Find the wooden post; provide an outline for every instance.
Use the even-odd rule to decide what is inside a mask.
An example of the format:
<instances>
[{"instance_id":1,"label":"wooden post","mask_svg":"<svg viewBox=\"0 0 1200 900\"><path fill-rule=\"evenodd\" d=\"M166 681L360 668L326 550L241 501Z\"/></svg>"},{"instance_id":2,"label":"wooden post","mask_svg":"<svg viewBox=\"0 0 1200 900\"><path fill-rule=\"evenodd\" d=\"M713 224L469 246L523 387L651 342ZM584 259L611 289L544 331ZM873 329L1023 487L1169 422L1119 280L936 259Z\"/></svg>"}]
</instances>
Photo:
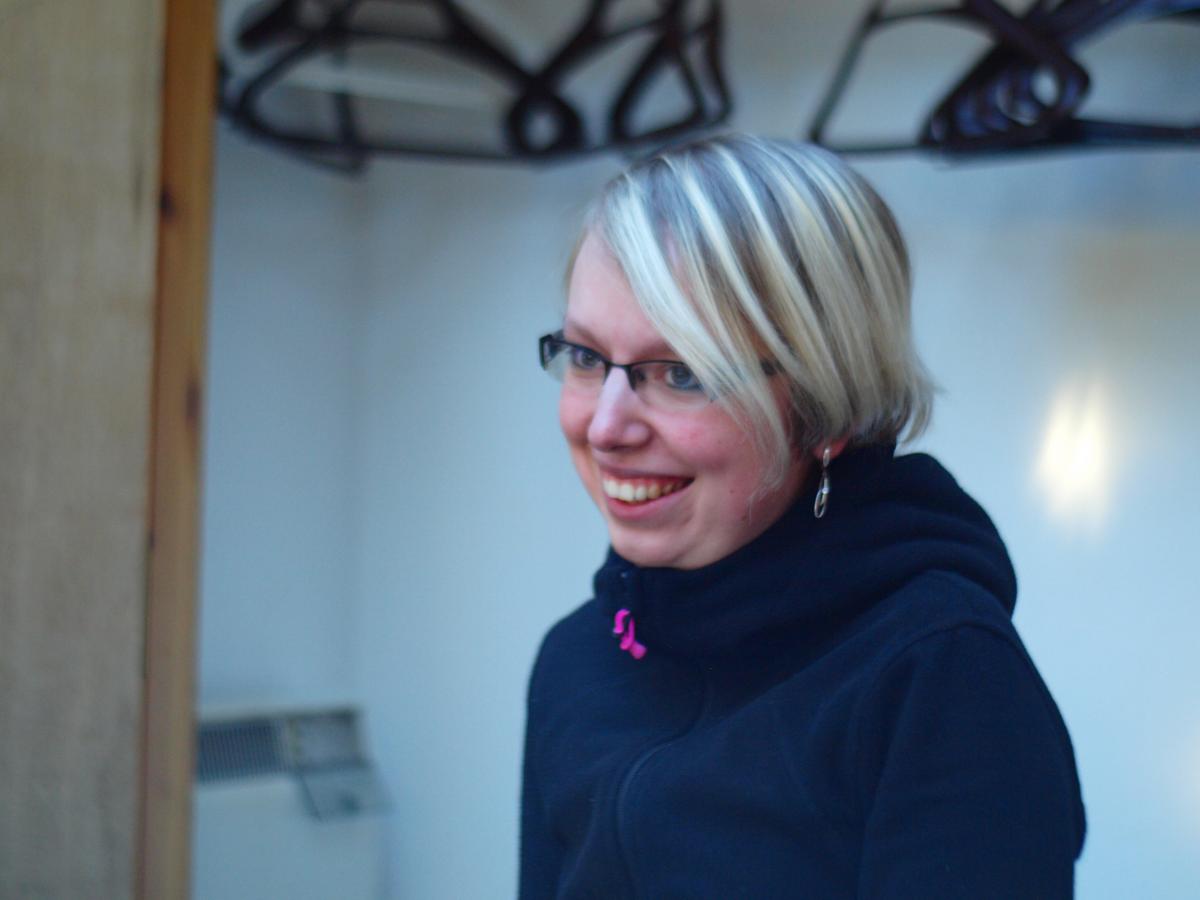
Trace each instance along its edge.
<instances>
[{"instance_id":1,"label":"wooden post","mask_svg":"<svg viewBox=\"0 0 1200 900\"><path fill-rule=\"evenodd\" d=\"M0 604L0 897L186 898L188 887L201 399L215 71L214 0L111 0L105 4L0 2Z\"/></svg>"},{"instance_id":2,"label":"wooden post","mask_svg":"<svg viewBox=\"0 0 1200 900\"><path fill-rule=\"evenodd\" d=\"M0 897L133 897L137 880L140 781L148 577L146 535L150 498L151 397L153 391L163 48L163 0L112 0L106 4L0 2L0 548Z\"/></svg>"},{"instance_id":3,"label":"wooden post","mask_svg":"<svg viewBox=\"0 0 1200 900\"><path fill-rule=\"evenodd\" d=\"M194 764L194 712L202 401L209 257L216 78L216 24L214 0L167 0L164 64L157 276L155 314L155 355L147 544L148 560L141 797L137 896L143 900L189 896L191 801Z\"/></svg>"}]
</instances>

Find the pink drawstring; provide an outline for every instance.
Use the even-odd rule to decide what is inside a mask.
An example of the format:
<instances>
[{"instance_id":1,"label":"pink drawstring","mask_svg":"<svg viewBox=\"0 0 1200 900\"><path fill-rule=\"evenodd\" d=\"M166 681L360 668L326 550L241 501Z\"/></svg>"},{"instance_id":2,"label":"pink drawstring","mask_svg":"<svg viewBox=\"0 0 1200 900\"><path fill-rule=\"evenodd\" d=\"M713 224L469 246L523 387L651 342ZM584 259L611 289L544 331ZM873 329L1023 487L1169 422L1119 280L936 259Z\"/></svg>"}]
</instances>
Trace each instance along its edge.
<instances>
[{"instance_id":1,"label":"pink drawstring","mask_svg":"<svg viewBox=\"0 0 1200 900\"><path fill-rule=\"evenodd\" d=\"M646 647L635 639L635 622L629 610L624 608L617 612L614 618L614 624L613 635L623 635L620 645L620 650L627 651L636 659L640 660L645 655ZM629 623L626 629L626 619Z\"/></svg>"}]
</instances>

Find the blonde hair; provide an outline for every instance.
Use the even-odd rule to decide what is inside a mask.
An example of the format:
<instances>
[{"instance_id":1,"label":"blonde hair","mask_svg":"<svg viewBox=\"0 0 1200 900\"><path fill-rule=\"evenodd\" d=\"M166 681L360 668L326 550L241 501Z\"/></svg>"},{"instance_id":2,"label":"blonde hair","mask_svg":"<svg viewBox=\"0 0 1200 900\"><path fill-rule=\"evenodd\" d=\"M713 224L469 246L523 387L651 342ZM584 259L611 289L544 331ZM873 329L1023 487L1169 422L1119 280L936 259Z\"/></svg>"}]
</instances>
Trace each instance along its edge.
<instances>
[{"instance_id":1,"label":"blonde hair","mask_svg":"<svg viewBox=\"0 0 1200 900\"><path fill-rule=\"evenodd\" d=\"M910 312L911 278L907 251L892 214L870 185L836 156L813 145L728 134L663 150L637 163L607 184L587 215L583 234L595 232L613 253L648 319L709 389L744 422L772 465L767 474L767 487L783 478L793 453L845 436L858 445L914 438L926 427L931 412L932 384L912 345ZM771 382L784 378L791 416L781 415Z\"/></svg>"}]
</instances>

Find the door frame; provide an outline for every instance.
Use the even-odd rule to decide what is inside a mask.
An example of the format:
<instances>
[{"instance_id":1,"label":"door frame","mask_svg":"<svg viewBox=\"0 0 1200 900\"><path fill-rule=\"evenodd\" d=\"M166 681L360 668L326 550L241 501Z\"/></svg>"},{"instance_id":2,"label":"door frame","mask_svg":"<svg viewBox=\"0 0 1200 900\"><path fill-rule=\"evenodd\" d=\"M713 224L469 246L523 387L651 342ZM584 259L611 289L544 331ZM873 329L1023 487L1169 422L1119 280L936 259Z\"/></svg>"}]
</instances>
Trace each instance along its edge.
<instances>
[{"instance_id":1,"label":"door frame","mask_svg":"<svg viewBox=\"0 0 1200 900\"><path fill-rule=\"evenodd\" d=\"M154 316L154 351L146 524L146 580L141 749L135 870L135 896L141 900L190 896L191 804L195 757L195 706L203 406L217 79L217 21L215 0L166 0L162 75L158 234Z\"/></svg>"}]
</instances>

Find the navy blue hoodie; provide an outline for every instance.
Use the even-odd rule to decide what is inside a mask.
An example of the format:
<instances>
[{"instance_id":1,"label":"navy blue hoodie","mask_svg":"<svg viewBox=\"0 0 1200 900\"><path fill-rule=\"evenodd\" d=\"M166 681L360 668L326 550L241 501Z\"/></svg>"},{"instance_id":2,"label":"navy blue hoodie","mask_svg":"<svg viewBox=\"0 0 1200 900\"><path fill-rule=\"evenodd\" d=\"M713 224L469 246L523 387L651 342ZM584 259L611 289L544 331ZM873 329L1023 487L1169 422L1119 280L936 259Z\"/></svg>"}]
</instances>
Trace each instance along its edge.
<instances>
[{"instance_id":1,"label":"navy blue hoodie","mask_svg":"<svg viewBox=\"0 0 1200 900\"><path fill-rule=\"evenodd\" d=\"M932 457L895 456L889 446L847 452L830 467L833 489L827 516L814 520L807 495L761 536L726 558L696 571L639 568L612 552L594 578L595 597L557 624L544 639L529 686L522 808L520 898L617 898L1059 898L1070 897L1085 825L1072 748L1060 714L1011 624L1017 583L1003 543L985 513ZM640 659L621 649L613 622L622 609L646 650Z\"/></svg>"}]
</instances>

